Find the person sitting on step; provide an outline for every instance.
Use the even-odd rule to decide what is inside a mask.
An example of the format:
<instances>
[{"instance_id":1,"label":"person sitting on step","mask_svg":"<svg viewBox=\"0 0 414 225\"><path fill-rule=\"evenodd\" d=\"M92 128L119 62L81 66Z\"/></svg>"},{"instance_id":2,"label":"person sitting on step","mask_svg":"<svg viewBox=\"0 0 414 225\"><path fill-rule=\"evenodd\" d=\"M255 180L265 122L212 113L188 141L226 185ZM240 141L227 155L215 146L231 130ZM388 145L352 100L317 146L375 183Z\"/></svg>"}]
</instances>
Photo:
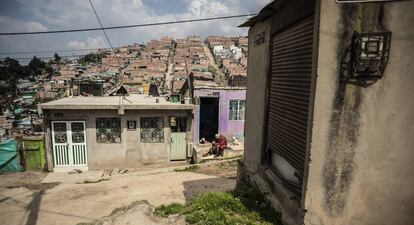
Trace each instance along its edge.
<instances>
[{"instance_id":1,"label":"person sitting on step","mask_svg":"<svg viewBox=\"0 0 414 225\"><path fill-rule=\"evenodd\" d=\"M215 157L224 156L224 150L227 146L227 140L224 135L220 134L216 134L215 136L215 140L213 141L212 146L208 152L209 153L204 154L203 156L205 157L209 155L215 155Z\"/></svg>"}]
</instances>

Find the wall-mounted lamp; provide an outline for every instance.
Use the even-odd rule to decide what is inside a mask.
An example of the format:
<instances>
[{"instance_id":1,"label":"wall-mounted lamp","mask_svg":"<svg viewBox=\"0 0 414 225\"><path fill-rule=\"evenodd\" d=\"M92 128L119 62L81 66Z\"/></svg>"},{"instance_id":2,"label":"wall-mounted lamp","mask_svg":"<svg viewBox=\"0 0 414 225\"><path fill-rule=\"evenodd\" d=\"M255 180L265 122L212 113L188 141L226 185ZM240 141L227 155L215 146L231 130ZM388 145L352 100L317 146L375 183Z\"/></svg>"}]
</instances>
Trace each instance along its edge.
<instances>
[{"instance_id":1,"label":"wall-mounted lamp","mask_svg":"<svg viewBox=\"0 0 414 225\"><path fill-rule=\"evenodd\" d=\"M355 33L352 44L351 49L351 70L349 74L348 73L350 79L378 79L382 77L389 57L391 36L391 32L378 32L376 33Z\"/></svg>"}]
</instances>

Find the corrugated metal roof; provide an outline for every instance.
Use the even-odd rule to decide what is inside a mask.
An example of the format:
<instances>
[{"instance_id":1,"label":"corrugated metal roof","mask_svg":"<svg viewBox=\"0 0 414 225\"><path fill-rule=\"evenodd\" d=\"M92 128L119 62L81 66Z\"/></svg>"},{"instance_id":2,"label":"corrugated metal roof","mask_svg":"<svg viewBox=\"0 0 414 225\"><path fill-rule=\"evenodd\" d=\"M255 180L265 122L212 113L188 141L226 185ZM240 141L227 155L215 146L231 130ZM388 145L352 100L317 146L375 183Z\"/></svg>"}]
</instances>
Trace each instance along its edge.
<instances>
[{"instance_id":1,"label":"corrugated metal roof","mask_svg":"<svg viewBox=\"0 0 414 225\"><path fill-rule=\"evenodd\" d=\"M261 10L260 10L259 14L251 18L242 24L237 27L250 27L257 23L258 22L263 21L269 17L275 12L278 11L275 9L277 9L275 1L273 1L267 5Z\"/></svg>"}]
</instances>

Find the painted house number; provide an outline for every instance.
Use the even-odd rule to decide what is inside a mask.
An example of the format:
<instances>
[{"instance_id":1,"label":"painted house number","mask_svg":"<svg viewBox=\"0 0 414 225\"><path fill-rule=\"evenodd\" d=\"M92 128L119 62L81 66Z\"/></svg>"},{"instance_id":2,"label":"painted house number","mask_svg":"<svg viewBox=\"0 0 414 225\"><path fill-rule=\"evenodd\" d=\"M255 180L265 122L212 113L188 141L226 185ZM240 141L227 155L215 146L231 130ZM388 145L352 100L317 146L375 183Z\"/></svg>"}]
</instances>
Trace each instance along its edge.
<instances>
[{"instance_id":1,"label":"painted house number","mask_svg":"<svg viewBox=\"0 0 414 225\"><path fill-rule=\"evenodd\" d=\"M263 44L265 41L265 31L263 31L261 32L254 37L254 46L257 46Z\"/></svg>"}]
</instances>

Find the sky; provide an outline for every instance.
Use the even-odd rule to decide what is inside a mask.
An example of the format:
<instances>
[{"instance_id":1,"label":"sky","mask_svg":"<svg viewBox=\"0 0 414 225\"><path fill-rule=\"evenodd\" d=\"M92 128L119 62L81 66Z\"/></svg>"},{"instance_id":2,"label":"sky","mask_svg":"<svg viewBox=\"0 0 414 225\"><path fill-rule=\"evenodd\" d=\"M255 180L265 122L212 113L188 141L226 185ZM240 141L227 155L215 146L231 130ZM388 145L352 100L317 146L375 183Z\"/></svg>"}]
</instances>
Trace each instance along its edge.
<instances>
[{"instance_id":1,"label":"sky","mask_svg":"<svg viewBox=\"0 0 414 225\"><path fill-rule=\"evenodd\" d=\"M181 20L254 13L258 13L270 0L91 0L104 27ZM99 27L99 24L88 1L89 0L0 0L0 32L19 32L42 31ZM247 35L247 28L236 28L247 19L245 18L235 18L231 19L158 26L143 27L113 30L108 30L107 33L113 47L136 43L144 43L152 39L159 39L163 36L171 36L175 38L182 38L194 34L203 37L210 35L221 35L232 36ZM11 36L0 36L0 53L19 52L50 51L72 49L107 48L109 45L102 31L93 31L89 32ZM34 54L0 54L0 59L7 56L16 57L32 57ZM88 52L80 51L78 52L64 52L59 55L83 54ZM38 53L34 55L42 57L54 55L52 53Z\"/></svg>"}]
</instances>

